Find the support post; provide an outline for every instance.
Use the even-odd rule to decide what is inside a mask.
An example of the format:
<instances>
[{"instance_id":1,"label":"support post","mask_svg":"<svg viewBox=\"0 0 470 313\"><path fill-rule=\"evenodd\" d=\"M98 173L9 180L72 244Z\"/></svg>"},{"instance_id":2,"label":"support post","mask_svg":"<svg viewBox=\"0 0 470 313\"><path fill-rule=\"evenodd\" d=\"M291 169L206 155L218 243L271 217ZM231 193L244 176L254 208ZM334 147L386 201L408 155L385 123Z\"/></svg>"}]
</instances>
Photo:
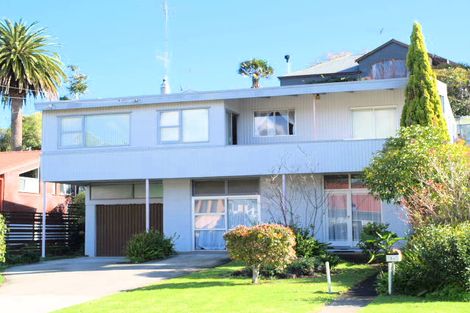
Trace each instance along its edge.
<instances>
[{"instance_id":1,"label":"support post","mask_svg":"<svg viewBox=\"0 0 470 313\"><path fill-rule=\"evenodd\" d=\"M326 262L325 263L326 273L327 277L328 291L328 293L332 294L331 274L330 269L330 265L328 261Z\"/></svg>"},{"instance_id":2,"label":"support post","mask_svg":"<svg viewBox=\"0 0 470 313\"><path fill-rule=\"evenodd\" d=\"M46 182L43 182L42 187L43 198L42 219L42 230L41 237L42 235L41 253L41 257L44 258L46 257L46 223L47 203L47 191L46 186L47 188Z\"/></svg>"},{"instance_id":3,"label":"support post","mask_svg":"<svg viewBox=\"0 0 470 313\"><path fill-rule=\"evenodd\" d=\"M146 179L145 182L145 222L146 232L149 232L150 230L150 194L149 179Z\"/></svg>"},{"instance_id":4,"label":"support post","mask_svg":"<svg viewBox=\"0 0 470 313\"><path fill-rule=\"evenodd\" d=\"M393 264L394 263L390 262L388 264L388 294L390 295L392 294L392 290L393 274Z\"/></svg>"}]
</instances>

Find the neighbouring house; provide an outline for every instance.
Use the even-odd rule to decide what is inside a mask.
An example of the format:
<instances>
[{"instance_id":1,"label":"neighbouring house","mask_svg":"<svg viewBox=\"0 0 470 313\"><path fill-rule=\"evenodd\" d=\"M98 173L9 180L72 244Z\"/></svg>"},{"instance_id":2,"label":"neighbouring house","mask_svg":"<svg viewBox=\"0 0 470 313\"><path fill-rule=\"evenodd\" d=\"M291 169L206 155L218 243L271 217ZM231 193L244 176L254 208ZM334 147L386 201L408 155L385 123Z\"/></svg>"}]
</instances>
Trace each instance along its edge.
<instances>
[{"instance_id":1,"label":"neighbouring house","mask_svg":"<svg viewBox=\"0 0 470 313\"><path fill-rule=\"evenodd\" d=\"M372 79L386 79L407 77L406 58L408 51L408 45L397 40L392 39L387 42L372 50L364 54L347 54L334 57L327 61L316 64L307 68L289 73L278 77L282 86L293 85L321 83L344 81ZM441 66L445 64L454 64L454 62L442 57L433 54L429 54L430 60L433 66Z\"/></svg>"},{"instance_id":2,"label":"neighbouring house","mask_svg":"<svg viewBox=\"0 0 470 313\"><path fill-rule=\"evenodd\" d=\"M407 78L388 79L325 83L255 89L179 93L148 96L36 103L36 109L43 111L42 176L45 181L86 186L86 226L85 253L90 256L122 255L126 242L133 233L152 228L161 229L167 236L175 236L176 250L181 251L225 249L223 234L234 226L281 220L284 207L277 211L273 204L276 196L271 187L281 184L283 197L297 193L296 180L304 190L317 191L326 197L315 226L319 240L331 243L336 249L355 249L363 225L370 222L387 222L392 230L403 236L407 230L406 217L399 206L377 200L370 196L361 179L361 172L388 137L394 135L399 126ZM439 83L439 90L452 136L456 137L455 123L447 96L445 84ZM307 201L299 197L292 205L297 219L302 224L311 214ZM303 180L304 175L316 175L317 180Z\"/></svg>"},{"instance_id":3,"label":"neighbouring house","mask_svg":"<svg viewBox=\"0 0 470 313\"><path fill-rule=\"evenodd\" d=\"M457 119L457 128L458 136L464 140L468 144L470 144L470 116L462 116Z\"/></svg>"},{"instance_id":4,"label":"neighbouring house","mask_svg":"<svg viewBox=\"0 0 470 313\"><path fill-rule=\"evenodd\" d=\"M16 151L14 152L0 152L0 212L42 212L44 191L40 179L40 151ZM47 207L47 212L60 211L65 212L67 209L67 196L70 192L70 186L66 184L56 183L46 183Z\"/></svg>"}]
</instances>

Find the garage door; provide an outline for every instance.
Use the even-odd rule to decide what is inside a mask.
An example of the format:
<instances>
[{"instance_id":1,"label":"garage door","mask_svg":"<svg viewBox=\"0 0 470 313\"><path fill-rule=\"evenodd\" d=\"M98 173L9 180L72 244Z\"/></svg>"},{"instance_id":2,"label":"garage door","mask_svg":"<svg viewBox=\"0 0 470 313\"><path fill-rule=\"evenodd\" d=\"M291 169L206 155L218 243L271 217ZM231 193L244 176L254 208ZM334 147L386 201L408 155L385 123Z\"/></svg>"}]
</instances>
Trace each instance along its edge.
<instances>
[{"instance_id":1,"label":"garage door","mask_svg":"<svg viewBox=\"0 0 470 313\"><path fill-rule=\"evenodd\" d=\"M96 206L97 256L120 256L124 255L125 248L126 244L133 234L145 231L145 204L125 204L123 205L98 205ZM163 231L163 204L151 204L150 209L150 222L151 228L161 231Z\"/></svg>"}]
</instances>

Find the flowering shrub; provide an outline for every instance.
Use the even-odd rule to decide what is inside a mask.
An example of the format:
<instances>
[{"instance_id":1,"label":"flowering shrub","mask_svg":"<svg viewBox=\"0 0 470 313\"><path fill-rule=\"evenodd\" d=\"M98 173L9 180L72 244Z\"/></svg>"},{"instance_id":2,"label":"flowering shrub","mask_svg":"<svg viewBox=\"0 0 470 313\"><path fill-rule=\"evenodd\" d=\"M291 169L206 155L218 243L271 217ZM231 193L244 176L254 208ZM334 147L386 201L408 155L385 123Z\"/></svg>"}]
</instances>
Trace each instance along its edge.
<instances>
[{"instance_id":1,"label":"flowering shrub","mask_svg":"<svg viewBox=\"0 0 470 313\"><path fill-rule=\"evenodd\" d=\"M250 227L244 226L239 226L225 234L224 238L226 241L227 248L232 259L243 261L252 268L253 273L252 278L253 283L258 283L259 273L261 266L271 266L277 269L282 270L296 258L295 249L295 237L293 232L290 228L276 224L263 224Z\"/></svg>"}]
</instances>

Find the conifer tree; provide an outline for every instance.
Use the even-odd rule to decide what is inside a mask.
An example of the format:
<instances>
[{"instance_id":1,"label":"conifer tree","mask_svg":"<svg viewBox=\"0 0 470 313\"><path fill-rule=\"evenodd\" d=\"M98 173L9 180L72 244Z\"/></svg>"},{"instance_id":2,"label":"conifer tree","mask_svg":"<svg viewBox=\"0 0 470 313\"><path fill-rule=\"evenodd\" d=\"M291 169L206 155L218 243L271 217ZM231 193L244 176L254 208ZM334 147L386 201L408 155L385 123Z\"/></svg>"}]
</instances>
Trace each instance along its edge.
<instances>
[{"instance_id":1,"label":"conifer tree","mask_svg":"<svg viewBox=\"0 0 470 313\"><path fill-rule=\"evenodd\" d=\"M447 127L437 86L437 82L435 74L431 66L430 60L425 43L420 24L415 21L410 40L410 44L406 62L409 73L409 78L405 93L405 103L401 118L401 126L421 125L440 128L447 133Z\"/></svg>"}]
</instances>

